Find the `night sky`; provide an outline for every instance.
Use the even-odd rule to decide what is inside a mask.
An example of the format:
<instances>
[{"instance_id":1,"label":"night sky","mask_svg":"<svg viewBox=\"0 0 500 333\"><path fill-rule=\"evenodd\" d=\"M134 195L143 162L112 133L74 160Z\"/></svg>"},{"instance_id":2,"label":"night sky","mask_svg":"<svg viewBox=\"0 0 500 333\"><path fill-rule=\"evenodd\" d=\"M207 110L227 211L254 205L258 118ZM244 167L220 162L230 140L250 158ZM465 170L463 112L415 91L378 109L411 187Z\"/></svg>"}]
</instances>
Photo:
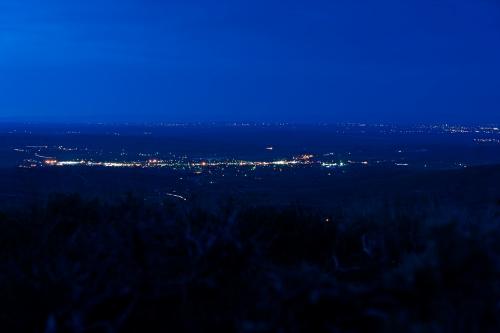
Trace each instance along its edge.
<instances>
[{"instance_id":1,"label":"night sky","mask_svg":"<svg viewBox=\"0 0 500 333\"><path fill-rule=\"evenodd\" d=\"M375 122L500 122L500 3L496 0L438 0L322 1L232 0L212 1L98 0L0 0L0 119L31 121L139 121L206 121Z\"/></svg>"}]
</instances>

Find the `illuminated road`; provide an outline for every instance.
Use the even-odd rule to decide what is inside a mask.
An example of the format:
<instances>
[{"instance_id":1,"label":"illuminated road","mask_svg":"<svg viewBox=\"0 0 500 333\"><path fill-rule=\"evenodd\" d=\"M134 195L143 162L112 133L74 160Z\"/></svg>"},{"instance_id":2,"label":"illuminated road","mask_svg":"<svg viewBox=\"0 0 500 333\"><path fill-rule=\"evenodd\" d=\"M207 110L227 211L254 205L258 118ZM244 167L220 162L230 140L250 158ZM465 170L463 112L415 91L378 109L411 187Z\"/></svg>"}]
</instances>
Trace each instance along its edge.
<instances>
[{"instance_id":1,"label":"illuminated road","mask_svg":"<svg viewBox=\"0 0 500 333\"><path fill-rule=\"evenodd\" d=\"M186 200L188 199L180 195L172 193L166 193L166 195L172 197L180 199L184 201L188 201Z\"/></svg>"}]
</instances>

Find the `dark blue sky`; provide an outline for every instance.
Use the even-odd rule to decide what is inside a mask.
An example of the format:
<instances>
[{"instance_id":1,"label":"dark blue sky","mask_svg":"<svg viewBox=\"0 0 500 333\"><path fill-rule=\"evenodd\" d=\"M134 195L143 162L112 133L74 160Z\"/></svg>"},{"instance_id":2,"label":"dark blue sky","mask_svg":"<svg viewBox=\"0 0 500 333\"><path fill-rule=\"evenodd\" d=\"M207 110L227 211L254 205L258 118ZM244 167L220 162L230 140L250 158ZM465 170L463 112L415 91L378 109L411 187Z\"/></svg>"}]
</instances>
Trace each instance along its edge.
<instances>
[{"instance_id":1,"label":"dark blue sky","mask_svg":"<svg viewBox=\"0 0 500 333\"><path fill-rule=\"evenodd\" d=\"M1 0L0 5L0 120L84 121L273 121L462 122L500 122L500 3L496 0L460 0L300 1L254 0L242 1L70 0Z\"/></svg>"}]
</instances>

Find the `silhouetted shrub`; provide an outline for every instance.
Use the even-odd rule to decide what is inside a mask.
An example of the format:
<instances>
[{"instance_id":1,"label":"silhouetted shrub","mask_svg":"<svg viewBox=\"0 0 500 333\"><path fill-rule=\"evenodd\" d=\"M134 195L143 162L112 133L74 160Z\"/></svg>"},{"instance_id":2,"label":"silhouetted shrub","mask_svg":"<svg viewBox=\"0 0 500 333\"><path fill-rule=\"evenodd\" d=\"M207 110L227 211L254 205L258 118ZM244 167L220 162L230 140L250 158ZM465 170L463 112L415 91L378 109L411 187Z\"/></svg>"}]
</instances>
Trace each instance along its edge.
<instances>
[{"instance_id":1,"label":"silhouetted shrub","mask_svg":"<svg viewBox=\"0 0 500 333\"><path fill-rule=\"evenodd\" d=\"M495 332L500 330L500 231L497 213L474 219L456 207L440 206L434 202L409 202L379 203L373 207L334 209L328 214L294 206L284 208L262 207L241 207L232 202L207 210L194 203L167 203L149 204L130 195L115 203L81 199L78 195L55 195L44 206L0 213L0 317L4 331L61 332L134 332L157 331L158 326L170 331L311 332L403 331L408 332Z\"/></svg>"}]
</instances>

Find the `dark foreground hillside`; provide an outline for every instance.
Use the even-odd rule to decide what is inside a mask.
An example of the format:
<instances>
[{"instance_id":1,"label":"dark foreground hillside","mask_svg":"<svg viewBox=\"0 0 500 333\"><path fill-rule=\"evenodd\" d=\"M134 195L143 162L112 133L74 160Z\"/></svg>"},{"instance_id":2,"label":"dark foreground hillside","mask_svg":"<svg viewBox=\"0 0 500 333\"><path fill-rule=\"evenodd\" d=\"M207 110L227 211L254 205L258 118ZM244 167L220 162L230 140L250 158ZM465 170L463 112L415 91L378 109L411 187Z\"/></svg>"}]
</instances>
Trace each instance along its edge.
<instances>
[{"instance_id":1,"label":"dark foreground hillside","mask_svg":"<svg viewBox=\"0 0 500 333\"><path fill-rule=\"evenodd\" d=\"M450 206L437 200L388 201L371 210L337 208L328 215L293 206L286 208L245 207L224 201L217 208L205 209L193 203L174 204L170 202L150 204L130 196L118 202L108 203L83 199L75 195L55 196L45 205L0 213L0 318L3 332L205 332L209 331L270 332L500 332L500 203L491 202L479 211Z\"/></svg>"}]
</instances>

